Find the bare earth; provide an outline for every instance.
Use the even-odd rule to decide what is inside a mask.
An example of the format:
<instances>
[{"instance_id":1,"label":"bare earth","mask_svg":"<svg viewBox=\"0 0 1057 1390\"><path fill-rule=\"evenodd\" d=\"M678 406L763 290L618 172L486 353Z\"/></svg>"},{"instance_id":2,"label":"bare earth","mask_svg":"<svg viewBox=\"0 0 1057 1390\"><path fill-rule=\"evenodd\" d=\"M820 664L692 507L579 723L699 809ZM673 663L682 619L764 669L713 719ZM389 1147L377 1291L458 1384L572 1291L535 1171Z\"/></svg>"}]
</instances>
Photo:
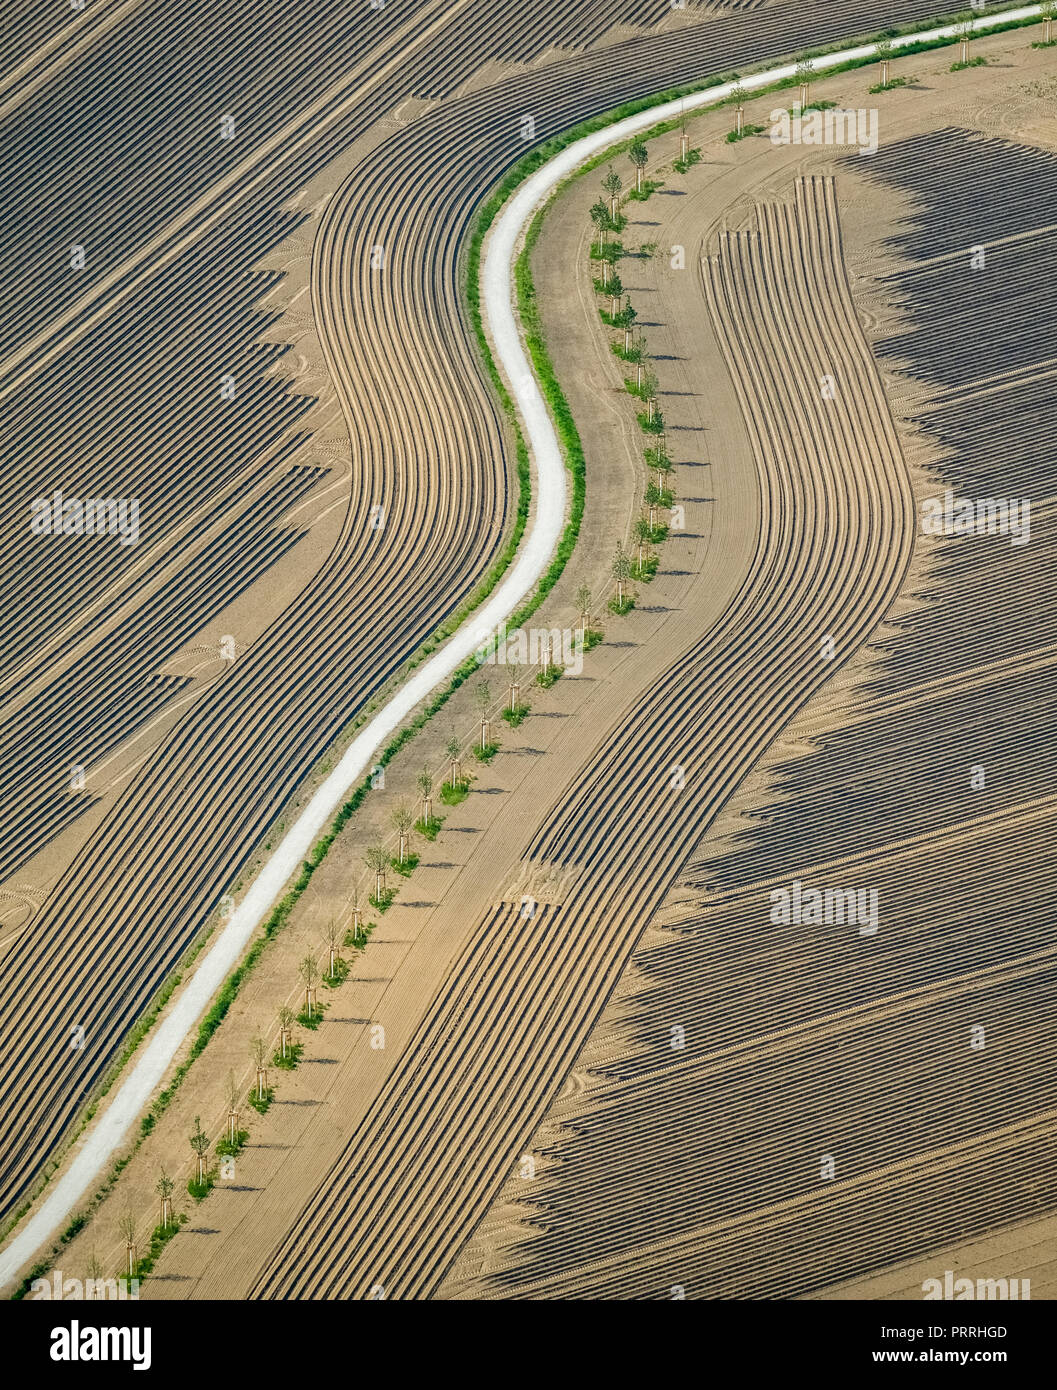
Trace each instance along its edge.
<instances>
[{"instance_id":1,"label":"bare earth","mask_svg":"<svg viewBox=\"0 0 1057 1390\"><path fill-rule=\"evenodd\" d=\"M764 138L727 145L729 111L690 124L703 160L683 176L671 169L678 133L650 141L651 169L665 184L644 204L629 203L625 250L654 242L658 253L619 266L654 358L686 525L663 544L659 571L624 619L603 611L611 553L640 512L642 436L590 284L587 209L598 195L596 173L576 181L556 199L535 255L536 284L551 353L585 444L589 493L580 540L562 581L533 623L572 628L577 584L589 583L606 640L547 692L521 677L532 712L518 730L491 721L502 749L488 767L469 756L477 721L469 688L399 758L342 835L167 1112L61 1262L79 1272L94 1249L107 1267L121 1263L116 1218L128 1207L152 1226L159 1166L186 1180L193 1116L220 1137L229 1069L250 1089L249 1039L275 1036L277 1007L300 999L297 965L333 921L349 923L353 887L375 929L315 1033L296 1030L306 1052L296 1072L270 1072L277 1096L266 1116L242 1111L251 1138L230 1179L221 1181L160 1258L145 1297L498 1297L709 1296L909 1297L937 1269L1031 1277L1033 1297L1054 1296L1052 1233L1024 1182L1005 1185L990 1217L941 1218L989 1154L1044 1154L1055 1125L1022 1048L1050 1049L1020 1005L1020 980L1046 999L1048 952L1029 940L996 963L972 956L918 977L853 933L777 943L765 920L768 888L794 875L777 849L770 870L739 877L725 866L775 802L794 796L785 775L841 731L944 694L921 677L898 693L874 691L903 624L953 581L915 528L915 504L943 479L944 454L915 421L933 393L877 348L908 319L882 281L912 263L887 243L914 204L833 151L774 147ZM874 69L814 84L814 97L880 107L882 148L951 126L1053 150L1053 59L1018 35L978 45L993 65L951 75L949 51L905 60L914 83L875 99L864 95ZM414 840L422 861L382 918L366 905L365 847L391 835L393 807L418 800L414 777L425 762L441 781L452 728L475 780L434 841ZM900 836L831 857L830 870L922 852L921 886L974 834L981 810L965 801L946 832L914 826L912 795ZM926 1065L944 1025L966 1029L979 1015L1020 1036L982 1089L967 1048ZM1017 880L1016 840L1051 810L1040 794L985 808L1008 835L1006 873ZM325 545L344 486L334 470L311 494L312 545ZM898 1113L936 1084L958 1097L929 1130ZM855 763L839 816L850 827L872 823ZM715 944L684 970L678 943L707 938ZM922 935L909 897L891 934ZM961 675L962 693L989 687L984 664ZM819 1183L818 1157L837 1149L837 1180ZM1003 1110L998 1093L1024 1088L1024 1111ZM965 1017L954 1007L978 973L980 991ZM1053 657L996 651L1019 669ZM824 401L817 384L835 366L837 397ZM528 922L518 910L527 891L542 905ZM507 674L488 671L497 710ZM685 1051L671 1049L672 1026L686 1028ZM789 860L806 880L819 858ZM675 765L686 772L686 794L669 784ZM870 1089L882 1071L892 1078L883 1098ZM824 637L835 639L832 663L817 655ZM312 244L291 242L290 270ZM245 598L245 631L261 616Z\"/></svg>"}]
</instances>

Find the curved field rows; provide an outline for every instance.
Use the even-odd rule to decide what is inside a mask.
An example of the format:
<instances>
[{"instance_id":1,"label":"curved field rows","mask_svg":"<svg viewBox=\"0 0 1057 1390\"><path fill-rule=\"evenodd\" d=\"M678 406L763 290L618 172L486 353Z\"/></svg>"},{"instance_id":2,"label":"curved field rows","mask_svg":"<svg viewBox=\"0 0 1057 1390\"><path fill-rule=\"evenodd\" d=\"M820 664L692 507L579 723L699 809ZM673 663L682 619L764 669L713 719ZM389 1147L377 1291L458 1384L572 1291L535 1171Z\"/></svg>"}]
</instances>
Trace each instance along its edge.
<instances>
[{"instance_id":1,"label":"curved field rows","mask_svg":"<svg viewBox=\"0 0 1057 1390\"><path fill-rule=\"evenodd\" d=\"M239 516L237 529L229 529L195 555L195 564L163 581L141 607L113 627L82 667L74 665L9 718L0 739L0 789L5 797L0 819L0 878L12 874L60 830L64 819L83 813L83 799L70 795L70 765L81 765L93 790L98 784L96 769L107 753L127 739L190 682L156 674L157 667L182 648L211 615L229 605L301 539L301 531L272 525L327 475L324 469L292 468ZM142 702L147 689L154 691L146 707Z\"/></svg>"},{"instance_id":2,"label":"curved field rows","mask_svg":"<svg viewBox=\"0 0 1057 1390\"><path fill-rule=\"evenodd\" d=\"M23 937L17 966L5 978L0 1007L14 1062L0 1085L0 1141L6 1155L0 1209L16 1201L105 1070L122 1037L233 881L318 756L432 629L467 595L495 552L508 503L502 436L468 341L459 300L458 260L462 236L482 191L524 148L510 111L537 110L540 137L596 110L676 80L692 81L737 58L765 58L811 41L855 32L878 22L873 5L849 0L834 14L830 6L788 7L719 19L643 44L626 42L584 58L568 59L457 101L408 127L363 160L324 221L316 246L314 302L353 436L354 488L342 541L294 605L180 723L83 848ZM306 177L367 121L441 62L472 75L490 45L487 35L452 29L416 55L384 97L372 87L338 111L300 174ZM223 192L226 199L289 193L300 135L292 126L261 166ZM502 11L506 35L562 37L564 19L511 5ZM152 206L123 222L122 240L129 255L158 233ZM382 241L389 261L385 277L371 278L364 251ZM52 981L52 1005L44 1024L30 1002L41 979ZM891 0L891 19L919 17L930 9L922 0ZM89 1043L79 1054L65 1046L73 1025L83 1026ZM386 507L384 531L369 530L369 508ZM373 72L392 60L384 46L368 58ZM60 317L71 301L60 286L54 302ZM377 35L391 41L388 11Z\"/></svg>"},{"instance_id":3,"label":"curved field rows","mask_svg":"<svg viewBox=\"0 0 1057 1390\"><path fill-rule=\"evenodd\" d=\"M0 1004L13 1037L36 1027L25 985L42 967L36 944L73 966L53 997L58 1019L56 1078L80 1071L79 1058L61 1050L61 1037L75 1020L91 1039L111 1036L138 1006L172 948L166 925L182 904L172 896L176 881L209 905L225 890L232 861L242 861L318 749L431 629L436 612L449 609L494 552L506 507L497 424L466 349L447 364L458 375L442 396L426 389L398 397L408 406L398 439L418 439L420 447L393 449L389 435L397 397L386 390L380 363L391 359L394 340L413 348L419 340L389 319L395 302L423 291L398 279L396 265L390 271L393 294L378 302L376 328L368 335L364 312L357 312L361 360L351 365L371 381L371 391L358 391L354 484L343 540L299 608L274 628L239 663L215 694L192 711L70 870L38 919L17 966L6 978ZM315 264L323 275L339 279L345 263L332 270L328 259L349 233L340 213L323 226ZM44 1128L4 1144L11 1168L57 1135L61 1114ZM132 912L154 922L150 948L134 937L114 946L114 924ZM292 649L306 681L290 684L277 703L274 693L276 671L290 664ZM40 1060L28 1053L2 1093L13 1101ZM375 532L367 522L376 503L386 508L385 526ZM124 868L99 883L101 865L117 860ZM214 783L224 768L226 799L217 806ZM198 851L198 876L188 883L189 856ZM105 994L96 985L105 970L113 983ZM139 859L129 865L124 856L133 842ZM81 905L95 897L88 925ZM305 682L319 705L305 704ZM331 325L322 306L324 342ZM316 285L320 302L333 289ZM463 430L447 428L462 417Z\"/></svg>"},{"instance_id":4,"label":"curved field rows","mask_svg":"<svg viewBox=\"0 0 1057 1390\"><path fill-rule=\"evenodd\" d=\"M920 539L899 608L855 664L854 678L798 715L684 869L577 1062L578 1087L557 1099L528 1144L540 1170L533 1182L510 1180L466 1248L443 1294L527 1298L731 1298L876 1295L870 1273L915 1261L916 1283L944 1268L944 1248L981 1244L1002 1274L1053 1276L1026 1234L1055 1208L1057 958L1049 912L1054 821L1054 512L1052 315L1024 316L1024 274L1050 242L1052 156L967 131L918 134L922 120L946 120L942 88L928 117L907 111L911 139L889 139L874 165L852 183L865 308L874 308L880 352L899 363L905 419L930 445L916 495L1031 496L1031 544L1012 545L1009 534ZM878 894L879 934L863 941L853 925L775 924L770 891L794 882L867 887ZM969 227L987 227L989 276L967 286L960 238ZM882 246L909 252L917 262L878 277L876 260ZM987 104L1010 82L1005 74L980 84ZM913 1298L915 1281L887 1275ZM672 1025L683 1029L684 1046L670 1046ZM1036 285L1044 309L1051 289Z\"/></svg>"},{"instance_id":5,"label":"curved field rows","mask_svg":"<svg viewBox=\"0 0 1057 1390\"><path fill-rule=\"evenodd\" d=\"M587 775L544 822L524 863L524 872L571 884L562 901L542 907L529 925L516 904L499 904L481 926L430 1010L428 1018L363 1125L261 1277L256 1292L263 1297L364 1297L379 1283L390 1297L422 1297L436 1291L579 1051L627 960L640 930L709 820L793 713L874 629L901 582L911 546L913 520L908 482L878 378L857 322L845 278L832 180L799 181L795 205L761 208L758 232L723 236L721 254L705 266L707 293L717 332L727 344L754 441L763 524L748 576L727 612L613 729ZM842 386L834 400L822 399L817 382L832 372ZM819 658L820 638L829 633L837 644L836 664ZM671 789L671 772L683 768L685 788Z\"/></svg>"}]
</instances>

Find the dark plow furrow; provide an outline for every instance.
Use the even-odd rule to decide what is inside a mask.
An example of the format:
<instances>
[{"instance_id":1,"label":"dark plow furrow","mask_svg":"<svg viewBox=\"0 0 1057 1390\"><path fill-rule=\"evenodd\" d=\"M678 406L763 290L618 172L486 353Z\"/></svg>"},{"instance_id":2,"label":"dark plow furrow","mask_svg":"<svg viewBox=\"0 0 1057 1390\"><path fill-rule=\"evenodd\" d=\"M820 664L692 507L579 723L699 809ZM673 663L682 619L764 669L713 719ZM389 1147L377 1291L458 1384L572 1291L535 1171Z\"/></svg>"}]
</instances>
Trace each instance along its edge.
<instances>
[{"instance_id":1,"label":"dark plow furrow","mask_svg":"<svg viewBox=\"0 0 1057 1390\"><path fill-rule=\"evenodd\" d=\"M7 303L3 445L19 463L15 512L55 486L139 488L150 503L148 541L163 548L175 522L241 483L259 459L282 449L312 403L266 372L282 327L257 307L271 280L251 272L295 225L292 201L309 179L408 96L425 92L438 69L467 79L492 57L570 46L564 57L428 111L363 158L322 218L313 254L313 312L351 438L352 480L345 529L326 563L230 673L196 701L136 774L26 929L0 983L0 1015L8 1045L42 1079L30 1096L13 1075L0 1085L1 1212L17 1203L105 1071L124 1035L213 911L319 756L417 647L471 593L496 553L511 508L503 432L466 330L459 262L471 218L492 184L525 149L515 112L532 111L539 140L627 99L930 12L928 0L863 1L701 9L701 23L653 32L658 7L643 5L644 36L582 52L584 10L499 0L482 23L460 27L446 6L391 2L383 11L276 0L228 15L196 0L138 8L2 121L0 178L20 196L5 202L2 273L25 291ZM98 605L82 629L68 565L41 552L37 604L55 607L62 641L97 633L124 557L97 550L77 574L78 591ZM0 615L10 626L10 688L24 689L35 655L14 595L0 594ZM30 1006L26 980L59 980L47 1022ZM368 280L364 250L384 238L391 255L384 285ZM373 547L366 516L383 498L388 512L385 547ZM71 1021L85 1025L89 1044L75 1057L65 1045ZM220 373L238 373L237 401L220 403ZM86 270L70 272L70 245L86 247ZM234 114L237 138L220 140L219 117ZM612 19L636 19L622 4Z\"/></svg>"},{"instance_id":2,"label":"dark plow furrow","mask_svg":"<svg viewBox=\"0 0 1057 1390\"><path fill-rule=\"evenodd\" d=\"M771 448L756 452L763 510L760 542L744 587L714 630L704 634L619 723L530 844L525 863L580 870L563 903L525 932L516 905L501 905L479 928L430 1010L412 1049L260 1278L255 1291L263 1297L363 1297L379 1282L393 1298L436 1294L464 1244L587 1037L623 969L634 942L701 832L778 730L825 677L805 650L806 632L834 630L850 651L875 625L901 580L911 541L909 488L879 383L871 372L844 278L833 185L823 179L798 182L795 206L761 209L757 235L724 237L722 258L707 270L707 300L721 333L745 337L738 389L774 421ZM829 411L819 398L814 371L838 349L861 366L857 390ZM783 376L776 368L796 323L805 353L799 369ZM673 760L686 766L686 789L674 795L666 787Z\"/></svg>"},{"instance_id":3,"label":"dark plow furrow","mask_svg":"<svg viewBox=\"0 0 1057 1390\"><path fill-rule=\"evenodd\" d=\"M765 792L742 796L738 828L701 844L656 923L667 931L632 956L630 983L577 1060L592 1080L578 1096L554 1102L537 1140L546 1161L544 1181L508 1183L495 1209L522 1213L524 1239L503 1226L498 1251L478 1236L480 1277L450 1285L455 1296L669 1298L677 1284L691 1297L772 1298L802 1296L1053 1211L1057 1105L1053 1019L1057 998L1051 895L1057 743L1052 737L1055 597L1052 333L1049 314L1029 315L1030 257L1051 243L1057 162L1052 155L947 129L884 148L866 174L914 195L913 211L892 245L912 263L886 280L905 326L876 350L929 389L935 403L910 423L937 443L936 492L1032 499L1031 542L1016 548L1001 534L929 538L930 561L913 581L917 604L887 630L840 706L793 722L788 736L802 751L774 761ZM784 923L772 916L773 891L795 881L819 887L858 886L878 893L878 933L863 937L854 923ZM954 291L963 250L981 240L1003 242L992 279ZM684 1048L670 1049L672 1025L684 1029Z\"/></svg>"}]
</instances>

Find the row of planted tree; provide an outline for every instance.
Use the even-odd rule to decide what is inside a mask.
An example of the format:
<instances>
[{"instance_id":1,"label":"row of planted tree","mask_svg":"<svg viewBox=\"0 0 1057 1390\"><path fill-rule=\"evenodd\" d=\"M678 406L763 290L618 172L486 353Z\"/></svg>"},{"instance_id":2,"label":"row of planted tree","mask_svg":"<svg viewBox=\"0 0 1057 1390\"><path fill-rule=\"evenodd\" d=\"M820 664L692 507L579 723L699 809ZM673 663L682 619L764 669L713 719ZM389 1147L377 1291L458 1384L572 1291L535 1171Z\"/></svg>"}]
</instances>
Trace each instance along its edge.
<instances>
[{"instance_id":1,"label":"row of planted tree","mask_svg":"<svg viewBox=\"0 0 1057 1390\"><path fill-rule=\"evenodd\" d=\"M188 1141L193 1157L186 1190L196 1203L202 1201L222 1177L234 1177L234 1163L251 1136L241 1123L247 1106L263 1116L275 1098L274 1072L295 1070L302 1057L305 1045L295 1037L295 1025L314 1031L319 1028L328 1005L318 998L318 987L337 988L349 977L351 966L342 950L362 951L377 923L365 921L358 884L350 896L350 917L346 928L331 920L325 931L322 960L308 953L299 963L298 1013L286 1001L277 1009L275 1042L271 1045L259 1034L249 1044L252 1082L250 1089L230 1071L226 1083L227 1110L218 1139L211 1138L196 1115ZM395 836L388 842L380 839L368 846L364 858L374 886L365 899L380 916L393 904L398 890L387 881L391 871L405 878L413 872L421 857L414 849L414 835L435 841L444 821L435 809L435 791L439 779L439 799L446 806L456 806L468 796L473 777L462 767L467 750L481 763L489 763L501 747L493 733L496 715L515 728L531 713L523 694L530 679L543 690L552 686L565 672L546 639L539 662L529 666L506 662L507 689L499 705L489 679L478 679L473 692L479 718L469 749L453 730L445 746L446 764L440 779L425 765L417 777L418 815L407 802L399 802L390 815ZM161 1204L159 1224L153 1228L146 1255L137 1254L137 1219L131 1210L123 1213L117 1225L124 1241L123 1277L140 1278L148 1274L162 1248L188 1218L174 1207L175 1181L162 1167L155 1188ZM590 650L604 638L601 630L592 626L592 592L585 584L576 593L579 615L578 641L583 649ZM89 1259L88 1278L102 1277L94 1252Z\"/></svg>"},{"instance_id":2,"label":"row of planted tree","mask_svg":"<svg viewBox=\"0 0 1057 1390\"><path fill-rule=\"evenodd\" d=\"M295 1023L313 1031L319 1028L326 1006L316 997L319 984L336 989L349 977L350 963L340 953L342 947L364 948L372 926L362 923L358 909L354 906L352 924L346 932L330 921L325 936L325 969L311 953L300 961L298 971L304 991L300 1011L295 1012L288 1002L281 1005L276 1014L277 1033L273 1046L258 1034L250 1042L253 1082L247 1093L245 1083L230 1070L226 1084L227 1111L219 1137L214 1141L202 1127L200 1116L195 1116L188 1142L193 1155L192 1172L187 1182L187 1191L197 1204L205 1198L221 1176L234 1178L234 1163L251 1136L240 1122L246 1106L264 1115L276 1095L268 1076L271 1069L290 1071L297 1067L305 1046L294 1037ZM123 1278L141 1278L149 1273L161 1249L187 1219L186 1213L177 1213L173 1199L177 1183L162 1166L158 1173L155 1191L160 1200L160 1222L152 1231L146 1255L137 1255L138 1222L134 1212L125 1210L117 1225L124 1242ZM89 1279L101 1279L102 1272L93 1250L87 1272Z\"/></svg>"},{"instance_id":3,"label":"row of planted tree","mask_svg":"<svg viewBox=\"0 0 1057 1390\"><path fill-rule=\"evenodd\" d=\"M590 255L595 289L602 302L599 311L602 322L621 333L611 344L613 353L635 371L624 379L626 391L643 404L636 417L643 436L644 490L630 548L618 541L611 569L617 588L609 609L620 615L634 607L635 597L630 584L650 582L657 570L658 558L650 552L668 536L669 526L659 515L675 507L674 466L667 440L665 419L658 400L660 385L644 333L637 329L638 315L619 273L620 263L632 257L644 261L654 256L656 245L647 242L634 251L626 250L620 237L629 223L623 207L628 201L646 201L662 184L643 177L650 153L644 143L633 141L627 152L635 170L635 187L622 197L623 181L611 164L601 182L602 196L590 207L590 218L595 235L590 241ZM691 147L685 124L681 131L681 150L672 167L682 173L700 160L700 150Z\"/></svg>"},{"instance_id":4,"label":"row of planted tree","mask_svg":"<svg viewBox=\"0 0 1057 1390\"><path fill-rule=\"evenodd\" d=\"M599 316L622 335L611 343L614 354L635 370L624 386L644 407L637 416L644 439L645 488L631 548L619 541L610 570L616 586L606 605L614 615L625 615L635 604L632 582L649 582L659 563L650 548L663 542L669 529L658 516L674 507L674 471L658 399L660 389L645 336L635 328L638 316L619 274L618 264L627 257L650 258L656 249L650 243L628 253L619 237L628 224L623 205L648 199L662 184L645 178L649 155L646 145L636 140L627 151L635 172L635 187L623 193L623 181L611 165L600 183L602 195L589 210L595 234L589 246L595 289L604 303ZM351 896L351 919L347 930L329 922L324 939L325 969L317 958L307 954L298 964L303 1000L299 1013L286 1002L277 1010L274 1046L258 1034L250 1043L253 1083L248 1092L232 1071L226 1080L227 1111L219 1139L212 1140L196 1115L189 1141L194 1165L186 1190L197 1203L209 1193L226 1163L232 1166L251 1136L240 1124L245 1106L265 1114L276 1094L268 1073L295 1069L305 1046L294 1037L294 1024L313 1031L319 1027L327 1006L317 999L318 984L335 989L349 977L350 966L341 949L362 950L376 924L363 921L358 887ZM413 836L435 841L443 822L434 805L435 774L425 765L417 778L418 814L404 801L392 811L393 841L376 840L366 851L365 862L374 886L366 899L378 914L385 913L398 894L387 878L391 871L404 878L420 863ZM477 762L489 763L501 747L493 735L495 715L516 728L531 711L522 695L529 680L546 690L564 674L558 655L545 642L539 663L528 667L506 662L507 688L500 705L487 678L476 681L473 694L480 718L470 749ZM117 1224L124 1243L123 1277L135 1278L147 1274L161 1248L187 1218L174 1209L176 1182L162 1167L154 1187L160 1202L160 1223L153 1228L147 1254L137 1258L137 1221L134 1212L125 1211ZM446 763L438 794L443 805L456 806L468 796L473 777L462 769L465 746L453 729L446 746ZM576 593L581 648L588 651L603 640L604 633L592 625L592 592L582 585ZM727 140L738 140L763 129L744 122L744 90L736 83L732 99L737 121ZM876 47L882 78L874 93L905 83L889 76L894 46L884 39ZM700 159L700 151L690 148L685 124L674 168L682 174ZM806 58L796 66L801 107L808 107L813 64ZM970 58L971 16L958 29L961 51L958 68L986 60ZM1044 39L1034 47L1053 47L1052 26L1057 0L1047 0L1041 10L1045 23ZM104 1274L93 1250L88 1263L88 1278L98 1280Z\"/></svg>"},{"instance_id":5,"label":"row of planted tree","mask_svg":"<svg viewBox=\"0 0 1057 1390\"><path fill-rule=\"evenodd\" d=\"M620 238L627 225L626 204L647 201L663 184L645 177L650 154L645 143L636 139L626 150L634 170L635 186L624 193L623 180L611 164L601 181L601 195L589 210L594 234L589 243L594 286L602 302L599 311L602 321L622 335L611 343L614 354L634 369L634 377L625 377L625 389L644 404L637 420L645 438L643 454L646 476L641 515L635 520L632 550L618 542L612 568L618 594L609 607L616 613L625 613L635 604L629 581L649 582L658 566L649 549L667 537L668 527L658 523L658 511L670 511L674 504L673 465L667 442L664 416L658 404L659 385L645 336L636 327L639 316L618 272L621 261L651 259L657 250L652 242L628 252ZM740 81L734 81L729 102L735 113L735 124L726 139L734 142L761 132L766 128L745 121L746 90ZM906 83L906 77L891 79L890 64L898 50L884 37L876 44L882 82L869 90L877 93ZM795 79L801 110L809 110L811 82L816 75L814 62L806 56L797 62ZM700 150L691 147L685 120L680 130L680 152L672 167L681 175L700 160ZM970 60L971 15L957 29L963 50L957 68L986 60ZM1046 23L1045 37L1039 48L1052 44L1051 23L1057 0L1043 6ZM834 105L831 101L815 102L819 109Z\"/></svg>"},{"instance_id":6,"label":"row of planted tree","mask_svg":"<svg viewBox=\"0 0 1057 1390\"><path fill-rule=\"evenodd\" d=\"M295 1025L315 1032L329 1006L318 999L318 987L337 988L349 977L351 965L342 950L362 951L377 923L364 921L359 885L351 892L349 925L328 922L321 958L308 954L299 962L298 1013L285 1001L276 1012L274 1043L257 1034L250 1042L251 1088L229 1071L226 1086L227 1110L218 1137L212 1138L196 1115L188 1140L193 1159L186 1190L195 1203L202 1201L222 1176L234 1176L234 1163L251 1137L241 1120L247 1108L263 1115L275 1099L274 1073L296 1069L305 1047L295 1036ZM434 842L444 822L435 805L456 806L469 795L473 777L464 767L466 754L487 765L500 749L495 728L497 718L516 728L532 710L524 695L532 685L547 690L564 674L560 652L551 648L549 635L542 640L539 662L528 665L505 661L506 690L500 695L486 677L475 680L472 693L478 716L469 746L453 729L445 747L446 763L439 774L424 765L416 779L417 799L399 802L391 813L392 838L375 840L364 853L370 888L365 900L377 915L385 913L398 895L389 875L408 877L420 862L415 837ZM657 557L650 552L669 532L658 515L674 505L673 468L657 398L659 388L643 335L634 333L635 310L626 298L615 268L624 251L616 237L627 223L620 209L621 180L611 168L602 183L609 204L596 204L590 213L600 235L591 256L602 265L602 276L595 284L613 303L604 320L624 332L613 351L636 370L626 389L644 403L638 421L650 444L643 450L648 479L631 549L618 542L611 569L615 587L605 606L618 617L634 607L633 582L648 582L657 570ZM118 1222L124 1245L124 1275L130 1278L147 1275L161 1249L188 1218L174 1209L175 1180L160 1168L155 1189L160 1202L160 1221L153 1229L146 1254L137 1255L137 1219L130 1210ZM594 601L591 589L585 584L576 589L577 643L586 652L602 642L605 633L593 624ZM637 184L626 197L642 200L661 185L644 180L647 150L641 144L630 149ZM685 132L680 168L696 162L697 152L686 149ZM99 1277L94 1252L88 1277Z\"/></svg>"}]
</instances>

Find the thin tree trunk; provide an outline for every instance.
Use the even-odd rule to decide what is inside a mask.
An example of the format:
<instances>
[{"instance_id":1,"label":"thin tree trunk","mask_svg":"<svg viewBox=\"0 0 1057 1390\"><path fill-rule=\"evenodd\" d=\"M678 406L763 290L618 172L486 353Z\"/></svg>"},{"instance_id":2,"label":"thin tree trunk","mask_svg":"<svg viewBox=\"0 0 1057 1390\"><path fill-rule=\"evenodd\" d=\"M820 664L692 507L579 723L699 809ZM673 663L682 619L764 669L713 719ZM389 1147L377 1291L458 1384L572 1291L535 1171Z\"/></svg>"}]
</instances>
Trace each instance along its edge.
<instances>
[{"instance_id":1,"label":"thin tree trunk","mask_svg":"<svg viewBox=\"0 0 1057 1390\"><path fill-rule=\"evenodd\" d=\"M643 373L644 369L641 360L636 365L636 388L641 390Z\"/></svg>"},{"instance_id":2,"label":"thin tree trunk","mask_svg":"<svg viewBox=\"0 0 1057 1390\"><path fill-rule=\"evenodd\" d=\"M681 132L681 160L685 163L688 153L688 136L685 130Z\"/></svg>"},{"instance_id":3,"label":"thin tree trunk","mask_svg":"<svg viewBox=\"0 0 1057 1390\"><path fill-rule=\"evenodd\" d=\"M643 170L642 166L638 165L636 167L636 190L641 193L642 184Z\"/></svg>"},{"instance_id":4,"label":"thin tree trunk","mask_svg":"<svg viewBox=\"0 0 1057 1390\"><path fill-rule=\"evenodd\" d=\"M883 59L881 65L881 86L885 88L888 84L889 78L889 59Z\"/></svg>"},{"instance_id":5,"label":"thin tree trunk","mask_svg":"<svg viewBox=\"0 0 1057 1390\"><path fill-rule=\"evenodd\" d=\"M406 862L407 852L407 836L401 833L399 845L399 855L401 866ZM331 973L333 973L333 960L332 958Z\"/></svg>"},{"instance_id":6,"label":"thin tree trunk","mask_svg":"<svg viewBox=\"0 0 1057 1390\"><path fill-rule=\"evenodd\" d=\"M647 401L648 409L648 420L651 424L654 419L655 405L655 401L652 397Z\"/></svg>"},{"instance_id":7,"label":"thin tree trunk","mask_svg":"<svg viewBox=\"0 0 1057 1390\"><path fill-rule=\"evenodd\" d=\"M128 1278L131 1280L134 1276L135 1254L135 1246L132 1244L127 1244L128 1268Z\"/></svg>"},{"instance_id":8,"label":"thin tree trunk","mask_svg":"<svg viewBox=\"0 0 1057 1390\"><path fill-rule=\"evenodd\" d=\"M608 259L604 258L602 261L602 281L603 287L607 286L609 282L609 272L610 268Z\"/></svg>"},{"instance_id":9,"label":"thin tree trunk","mask_svg":"<svg viewBox=\"0 0 1057 1390\"><path fill-rule=\"evenodd\" d=\"M736 133L740 135L743 131L744 115L743 107L740 104L736 109Z\"/></svg>"},{"instance_id":10,"label":"thin tree trunk","mask_svg":"<svg viewBox=\"0 0 1057 1390\"><path fill-rule=\"evenodd\" d=\"M481 747L482 751L487 747L488 739L488 722L486 719L482 719L481 732Z\"/></svg>"}]
</instances>

